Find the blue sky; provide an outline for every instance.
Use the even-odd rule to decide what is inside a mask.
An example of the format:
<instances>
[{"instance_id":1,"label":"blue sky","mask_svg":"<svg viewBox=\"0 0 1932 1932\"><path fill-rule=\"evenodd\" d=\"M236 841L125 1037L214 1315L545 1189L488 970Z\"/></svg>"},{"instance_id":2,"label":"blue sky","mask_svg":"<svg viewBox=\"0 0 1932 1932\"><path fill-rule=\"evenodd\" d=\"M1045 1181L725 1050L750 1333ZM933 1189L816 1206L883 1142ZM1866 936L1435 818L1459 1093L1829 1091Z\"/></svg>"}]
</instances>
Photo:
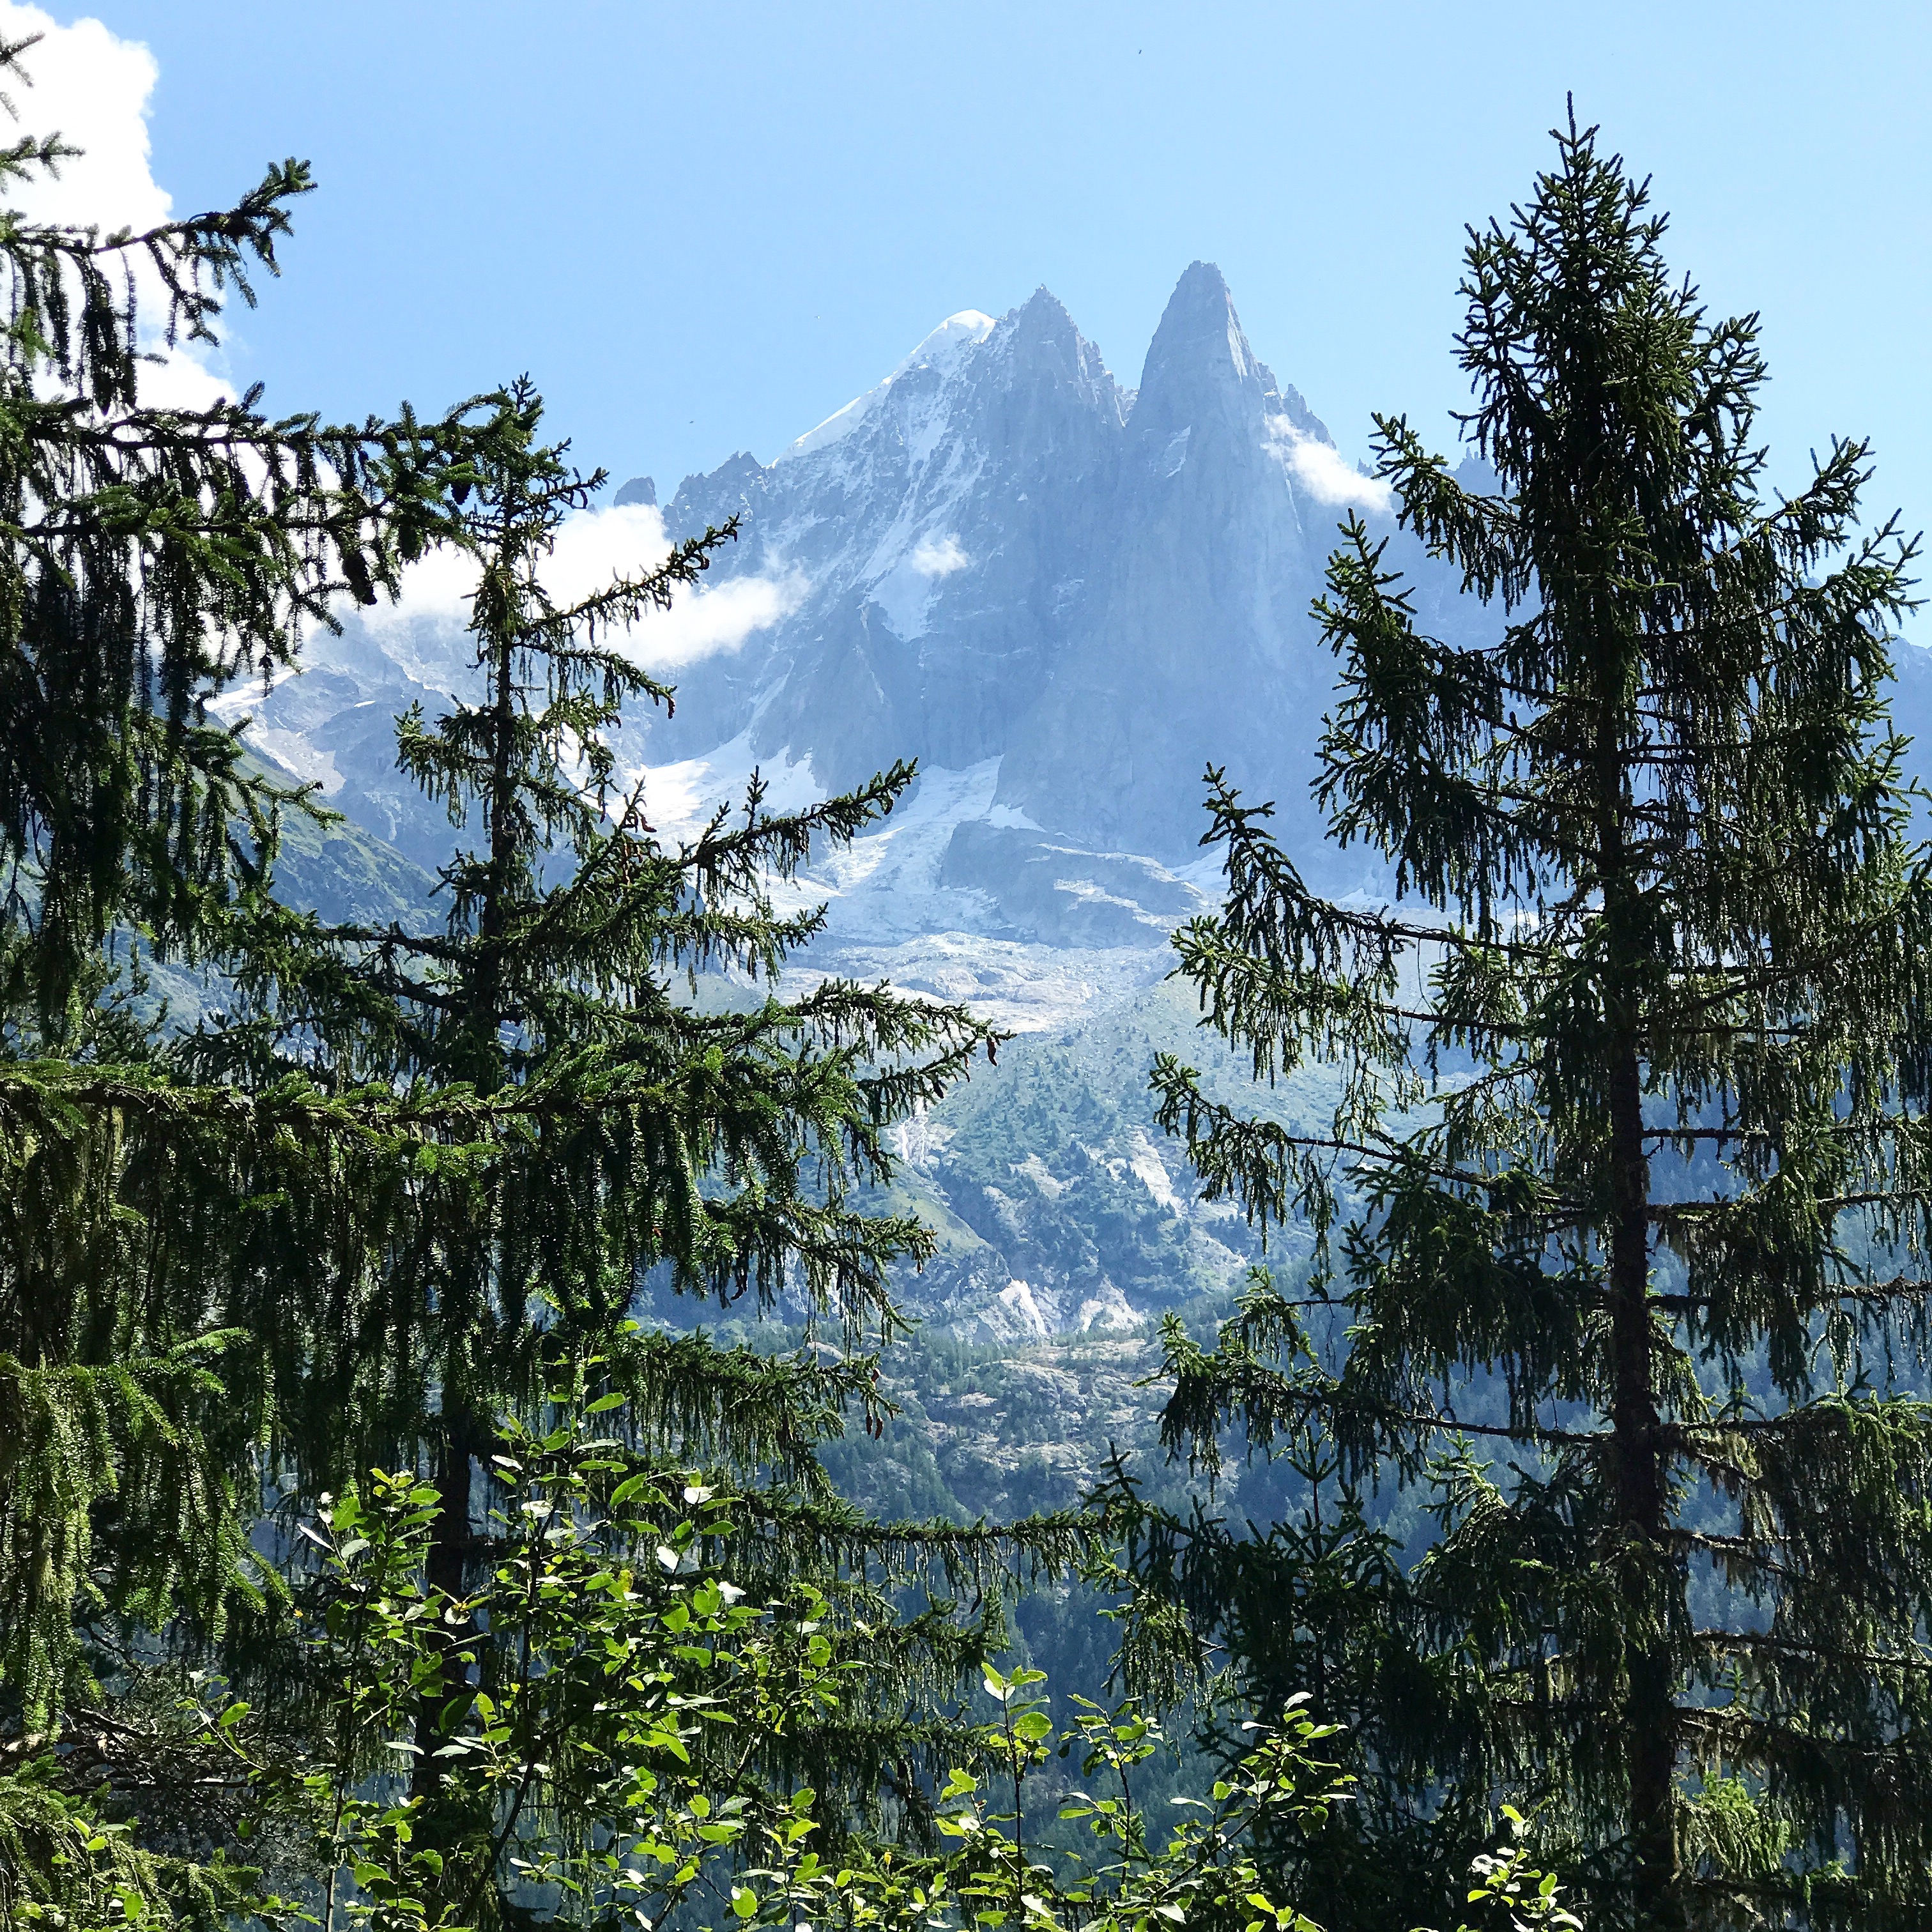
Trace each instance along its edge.
<instances>
[{"instance_id":1,"label":"blue sky","mask_svg":"<svg viewBox=\"0 0 1932 1932\"><path fill-rule=\"evenodd\" d=\"M255 180L270 156L308 157L322 186L300 213L284 275L230 339L232 374L267 380L270 404L357 414L409 398L428 408L527 369L584 463L674 482L744 447L763 458L874 382L940 317L969 306L1000 314L1046 283L1130 385L1173 282L1196 256L1220 263L1258 353L1300 388L1352 458L1376 407L1442 427L1460 396L1450 343L1462 225L1504 211L1544 159L1568 88L1673 212L1672 257L1719 309L1762 310L1773 377L1763 427L1784 480L1835 430L1876 439L1875 505L1932 523L1932 387L1927 382L1932 13L1908 5L1087 5L963 0L958 4L545 4L100 0L84 11L152 51L152 172L179 211L220 202Z\"/></svg>"}]
</instances>

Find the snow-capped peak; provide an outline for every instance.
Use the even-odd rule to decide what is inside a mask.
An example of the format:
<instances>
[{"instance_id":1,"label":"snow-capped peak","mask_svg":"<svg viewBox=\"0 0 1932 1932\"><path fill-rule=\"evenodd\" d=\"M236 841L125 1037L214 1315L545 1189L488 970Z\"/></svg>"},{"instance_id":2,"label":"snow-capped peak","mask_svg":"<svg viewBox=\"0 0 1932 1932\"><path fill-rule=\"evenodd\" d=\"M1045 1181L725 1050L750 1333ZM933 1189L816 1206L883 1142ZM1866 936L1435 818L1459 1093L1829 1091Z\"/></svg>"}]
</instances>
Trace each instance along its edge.
<instances>
[{"instance_id":1,"label":"snow-capped peak","mask_svg":"<svg viewBox=\"0 0 1932 1932\"><path fill-rule=\"evenodd\" d=\"M879 383L788 445L776 460L779 462L812 452L843 437L864 419L894 383L913 369L926 367L948 370L962 349L984 341L998 325L994 318L970 308L949 316L934 329Z\"/></svg>"},{"instance_id":2,"label":"snow-capped peak","mask_svg":"<svg viewBox=\"0 0 1932 1932\"><path fill-rule=\"evenodd\" d=\"M994 317L970 308L949 316L934 328L896 367L888 382L914 368L930 364L943 368L949 364L962 346L983 342L998 325Z\"/></svg>"}]
</instances>

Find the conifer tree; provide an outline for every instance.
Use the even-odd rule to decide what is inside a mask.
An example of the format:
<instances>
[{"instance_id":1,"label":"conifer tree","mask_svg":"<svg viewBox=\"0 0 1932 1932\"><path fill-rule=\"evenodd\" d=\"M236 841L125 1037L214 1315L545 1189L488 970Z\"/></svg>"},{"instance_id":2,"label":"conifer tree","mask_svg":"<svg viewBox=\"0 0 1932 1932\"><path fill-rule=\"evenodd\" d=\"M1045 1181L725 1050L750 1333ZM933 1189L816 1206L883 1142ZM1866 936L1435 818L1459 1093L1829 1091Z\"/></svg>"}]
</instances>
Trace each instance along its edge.
<instances>
[{"instance_id":1,"label":"conifer tree","mask_svg":"<svg viewBox=\"0 0 1932 1932\"><path fill-rule=\"evenodd\" d=\"M136 234L32 222L10 212L0 245L8 320L0 355L0 402L9 430L0 465L0 854L6 862L0 1023L14 1051L69 1041L104 937L118 918L145 922L162 944L191 944L201 903L234 878L236 835L266 831L274 790L241 758L236 734L210 719L207 702L248 676L270 676L292 662L304 623L323 622L338 594L366 604L396 587L398 568L447 526L448 482L488 432L461 416L327 426L311 414L270 420L256 408L260 391L195 410L143 404L140 379L158 344L212 340L228 290L255 302L250 273L277 272L275 244L290 232L290 204L314 187L306 164L277 164L237 206ZM50 136L23 136L0 152L0 193L28 184L80 152ZM19 82L29 40L0 45L0 75Z\"/></svg>"},{"instance_id":2,"label":"conifer tree","mask_svg":"<svg viewBox=\"0 0 1932 1932\"><path fill-rule=\"evenodd\" d=\"M474 841L442 869L446 921L420 930L326 926L270 905L249 913L231 944L243 996L234 1016L189 1047L196 1064L261 1085L298 1062L310 1082L464 1096L507 1123L501 1140L414 1186L386 1251L371 1256L356 1310L339 1310L289 1444L302 1465L294 1496L311 1496L378 1462L426 1461L442 1494L430 1564L436 1587L456 1598L490 1550L479 1531L496 1482L488 1458L500 1421L538 1412L550 1387L592 1360L640 1447L668 1457L701 1453L760 1498L770 1532L784 1517L791 1564L830 1587L886 1547L874 1528L834 1502L812 1452L848 1402L880 1426L872 1364L850 1352L901 1332L890 1272L923 1262L934 1238L916 1220L877 1212L859 1193L890 1174L886 1129L916 1105L938 1099L993 1034L969 1012L835 980L784 1001L769 984L823 914L776 914L767 881L794 874L817 842L844 842L892 806L915 775L902 764L859 790L790 814L769 813L755 776L740 813L720 808L693 842L668 848L646 820L644 781L619 788L610 737L628 700L670 705L673 694L638 668L628 628L698 576L733 526L686 541L662 562L561 606L544 589L543 568L562 521L602 486L538 440L542 404L526 382L506 393L514 431L475 466L461 526L478 572L470 610L477 694L432 722L415 708L398 722L398 763ZM832 1359L772 1358L642 1332L626 1316L640 1283L661 1268L680 1291L766 1313L785 1290L808 1322L830 1315L838 1348ZM1042 1522L976 1538L982 1560L1009 1542L1060 1561L1084 1540L1072 1522ZM748 998L701 1011L670 976L727 968ZM882 1712L914 1677L950 1690L956 1672L901 1652ZM434 1790L441 1721L426 1702L418 1784ZM932 1539L902 1526L896 1575ZM956 1654L944 1622L923 1626L923 1647ZM861 1588L870 1622L891 1628L886 1599ZM956 1568L970 1539L939 1538ZM879 1742L902 1750L887 1717Z\"/></svg>"},{"instance_id":3,"label":"conifer tree","mask_svg":"<svg viewBox=\"0 0 1932 1932\"><path fill-rule=\"evenodd\" d=\"M257 1135L224 1100L210 1109L181 1095L103 953L111 934L138 933L151 950L207 958L214 912L259 891L286 794L266 781L207 707L225 688L290 665L305 623L322 622L338 596L368 602L396 586L401 565L451 528L449 487L494 434L494 410L330 427L312 416L267 418L255 393L191 410L144 402L140 383L155 344L212 338L229 292L254 300L250 275L274 270L292 202L312 186L305 164L286 162L236 206L135 234L35 222L10 212L0 222L6 325L0 351L0 1724L10 1749L44 1732L80 1678L76 1621L121 1612L150 1622L179 1610L217 1619L231 1592L262 1587L245 1532L256 1500L248 1458L261 1417L259 1376L216 1371L244 1354L208 1285L248 1236L250 1190L271 1179L260 1160L287 1124ZM22 136L0 152L0 190L15 191L77 152L50 134ZM175 1161L196 1142L210 1162L198 1199ZM194 1232L174 1267L148 1209ZM30 40L0 45L0 73L20 85Z\"/></svg>"},{"instance_id":4,"label":"conifer tree","mask_svg":"<svg viewBox=\"0 0 1932 1932\"><path fill-rule=\"evenodd\" d=\"M111 283L100 265L134 250L160 275L166 327L207 331L248 250L267 265L307 171L290 163L242 208L132 238L13 224L0 237L15 299L5 388L13 525L1 548L0 830L8 874L0 1114L0 1823L43 1805L46 1749L84 1713L88 1774L153 1826L217 1829L206 1737L136 1694L163 1658L267 1689L250 1721L292 1743L316 1712L266 1498L292 1528L321 1492L382 1463L445 1478L436 1578L455 1596L487 1551L466 1492L497 1421L593 1370L647 1441L748 1477L775 1567L804 1562L883 1610L879 1560L918 1538L868 1525L830 1496L812 1446L856 1410L877 1427L880 1402L859 1336L893 1331L887 1270L917 1262L930 1238L909 1219L866 1213L862 1186L885 1176L890 1123L958 1074L988 1036L968 1016L840 983L710 1012L676 996L676 976L724 962L764 978L817 922L775 915L764 882L800 866L813 839L850 838L910 782L908 767L805 813L720 818L687 850L661 847L635 794L618 795L604 734L626 699L662 698L613 634L692 578L722 532L565 609L544 598L538 571L560 518L596 488L536 440L539 407L527 387L473 401L428 428L410 417L338 431L236 405L182 413L141 402L138 280ZM315 806L267 784L207 703L240 678L292 668L302 624L396 587L400 566L436 541L468 548L480 568L473 625L486 701L402 729L407 765L482 836L449 870L447 926L416 932L327 928L274 899L276 814ZM766 1303L787 1288L839 1314L838 1346L779 1360L642 1332L626 1315L638 1281L661 1268L688 1288ZM140 1024L103 961L117 932L219 970L235 992L226 1021L184 1040ZM976 1634L936 1614L904 1635L863 1740L874 1766L907 1748L892 1692L992 1640L998 1594ZM938 1561L983 1583L1009 1543L958 1532ZM1059 1561L1077 1531L1050 1523L1022 1540ZM14 177L58 155L58 142L25 142L6 164Z\"/></svg>"},{"instance_id":5,"label":"conifer tree","mask_svg":"<svg viewBox=\"0 0 1932 1932\"><path fill-rule=\"evenodd\" d=\"M1401 522L1492 606L1492 642L1446 644L1426 635L1380 542L1352 518L1316 612L1342 668L1317 790L1340 844L1360 841L1390 868L1395 899L1380 909L1318 898L1253 806L1211 772L1212 839L1226 848L1226 907L1180 937L1208 1024L1247 1052L1263 1081L1318 1063L1339 1070L1332 1116L1288 1125L1243 1114L1170 1058L1156 1072L1166 1121L1185 1135L1206 1190L1273 1226L1304 1216L1318 1240L1305 1288L1263 1280L1210 1352L1170 1332L1168 1438L1210 1460L1226 1426L1304 1460L1303 1517L1244 1546L1204 1520L1148 1526L1153 1580L1202 1606L1249 1670L1364 1726L1358 1849L1463 1830L1505 1792L1542 1804L1538 1828L1580 1880L1592 1926L1919 1926L1932 1911L1932 1411L1921 1395L1932 1190L1926 1119L1932 890L1886 698L1913 546L1858 524L1869 448L1840 441L1794 495L1769 491L1754 417L1765 373L1755 318L1714 320L1667 268L1647 190L1572 122L1526 204L1468 240L1459 350L1475 397L1464 427L1495 488L1462 483L1402 418L1378 418L1379 454ZM1405 1554L1388 1532L1404 1497L1436 1520Z\"/></svg>"}]
</instances>

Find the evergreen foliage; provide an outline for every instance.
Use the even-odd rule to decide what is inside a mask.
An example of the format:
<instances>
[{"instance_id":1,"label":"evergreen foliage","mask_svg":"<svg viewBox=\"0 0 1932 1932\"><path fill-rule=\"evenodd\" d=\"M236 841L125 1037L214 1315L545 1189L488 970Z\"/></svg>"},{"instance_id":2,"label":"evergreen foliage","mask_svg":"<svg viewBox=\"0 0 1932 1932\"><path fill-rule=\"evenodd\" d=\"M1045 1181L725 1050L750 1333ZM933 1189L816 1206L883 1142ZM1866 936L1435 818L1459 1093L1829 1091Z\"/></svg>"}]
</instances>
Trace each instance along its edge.
<instances>
[{"instance_id":1,"label":"evergreen foliage","mask_svg":"<svg viewBox=\"0 0 1932 1932\"><path fill-rule=\"evenodd\" d=\"M290 1894L320 1932L451 1932L544 1924L572 1932L665 1923L780 1928L830 1924L883 1932L1018 1924L1083 1932L1145 1932L1162 1923L1262 1932L1319 1932L1256 1858L1257 1846L1318 1832L1348 1793L1324 1750L1334 1734L1294 1702L1277 1726L1252 1725L1239 1764L1164 1822L1150 1807L1144 1780L1162 1734L1131 1702L1112 1712L1083 1699L1072 1724L1052 1724L1036 1671L981 1670L990 1719L959 1726L944 1780L926 1793L927 1841L880 1835L881 1811L801 1782L788 1746L807 1732L863 1725L892 1703L867 1630L851 1628L811 1585L796 1581L770 1593L736 1582L746 1499L638 1460L610 1428L620 1398L561 1402L536 1431L513 1426L495 1444L500 1500L489 1516L490 1558L466 1599L447 1599L430 1580L440 1498L416 1472L376 1473L322 1508L305 1535L325 1559L298 1581L316 1678L329 1687L322 1722L299 1757L258 1756L256 1715L238 1700L210 1704L208 1732L269 1816L300 1821L286 1862L307 1882ZM1478 1860L1468 1898L1520 1932L1577 1924L1518 1840ZM1026 1838L1030 1787L1057 1758L1079 1767L1058 1808L1078 1848L1052 1850ZM408 1788L423 1695L445 1699L442 1784L434 1802ZM181 1926L154 1874L136 1864L118 1878L129 1925ZM273 1924L292 1907L228 1867L226 1902L241 1922ZM82 1886L49 1886L46 1860L23 1867L36 1898L63 1889L81 1932L119 1918L90 1905ZM80 1863L93 1885L115 1842L100 1834ZM85 1811L67 1806L61 1820L86 1832ZM444 1631L466 1633L453 1656Z\"/></svg>"},{"instance_id":2,"label":"evergreen foliage","mask_svg":"<svg viewBox=\"0 0 1932 1932\"><path fill-rule=\"evenodd\" d=\"M1321 1242L1305 1288L1262 1278L1211 1352L1170 1332L1167 1436L1212 1468L1225 1430L1300 1466L1301 1514L1244 1540L1209 1519L1145 1518L1138 1554L1154 1600L1190 1604L1270 1703L1292 1689L1362 1730L1364 1800L1328 1853L1392 1885L1358 1923L1407 1923L1399 1874L1448 1870L1504 1792L1538 1802L1538 1832L1579 1880L1592 1924L1916 1927L1931 1914L1932 1410L1918 1395L1932 1208L1926 1118L1932 898L1886 695L1912 549L1891 526L1859 532L1868 446L1838 442L1794 496L1768 495L1753 419L1764 371L1755 319L1713 320L1667 269L1647 190L1572 122L1526 204L1468 240L1459 349L1476 397L1464 427L1495 488L1461 484L1402 418L1377 420L1400 520L1504 617L1489 646L1456 649L1425 637L1382 544L1352 518L1316 612L1342 665L1317 789L1336 836L1388 861L1398 903L1378 910L1313 896L1256 808L1210 772L1212 832L1226 853L1226 909L1179 938L1207 1024L1250 1054L1258 1081L1330 1061L1342 1076L1332 1114L1292 1127L1220 1104L1170 1055L1156 1084L1211 1196L1234 1198L1264 1227L1305 1216ZM1435 1525L1405 1550L1377 1522L1419 1495Z\"/></svg>"},{"instance_id":3,"label":"evergreen foliage","mask_svg":"<svg viewBox=\"0 0 1932 1932\"><path fill-rule=\"evenodd\" d=\"M312 415L269 419L250 395L195 410L148 405L139 393L150 340L210 339L230 290L253 302L252 273L270 272L308 171L291 160L235 206L136 234L0 219L7 318L0 363L0 1706L29 1738L47 1725L78 1667L77 1624L100 1613L152 1622L179 1610L217 1624L231 1593L260 1594L245 1528L256 1501L248 1451L262 1420L260 1378L237 1352L214 1278L248 1237L245 1202L296 1154L285 1123L266 1126L228 1096L190 1098L161 1065L134 1003L140 985L110 969L103 949L117 928L138 928L154 950L206 958L220 910L260 892L286 795L266 782L208 705L238 680L287 668L304 622L327 622L329 600L394 590L402 564L451 529L449 486L494 434L494 411L327 426ZM52 136L23 136L0 153L0 188L52 172L76 152ZM202 1250L172 1256L149 1208ZM26 41L0 45L0 69L19 83Z\"/></svg>"},{"instance_id":4,"label":"evergreen foliage","mask_svg":"<svg viewBox=\"0 0 1932 1932\"><path fill-rule=\"evenodd\" d=\"M928 1228L857 1198L890 1178L886 1130L914 1106L938 1099L992 1034L968 1013L843 982L701 1011L670 976L723 968L755 988L819 928L820 914L776 914L767 882L793 875L817 842L844 842L892 806L914 775L902 765L860 790L794 814L770 814L755 777L740 815L720 811L693 842L667 850L646 821L641 781L617 793L608 734L628 700L671 701L626 653L627 628L698 574L730 526L686 543L662 564L560 608L544 593L540 571L562 520L598 488L536 440L542 406L523 383L506 398L517 433L476 469L461 524L478 571L470 616L481 702L398 721L399 762L478 840L442 870L448 917L440 931L335 927L266 908L240 926L238 1014L188 1049L204 1069L260 1084L292 1064L311 1082L464 1097L506 1109L502 1138L415 1181L387 1252L372 1259L362 1302L333 1324L338 1358L303 1414L302 1493L374 1460L428 1460L443 1499L433 1546L436 1586L458 1599L484 1550L478 1520L495 1479L483 1456L500 1419L530 1413L551 1380L592 1353L656 1451L706 1454L749 1490L773 1576L802 1572L856 1596L873 1622L893 1621L872 1562L903 1582L933 1558L956 1579L964 1552L979 1586L1003 1546L1064 1564L1085 1545L1085 1528L1067 1519L1018 1525L1006 1538L940 1526L881 1534L832 1496L814 1452L853 1406L881 1427L875 1366L850 1352L901 1331L887 1276L932 1252ZM835 1325L832 1350L780 1360L639 1333L626 1318L640 1280L660 1270L675 1289L766 1311L783 1292ZM899 1694L950 1688L960 1664L1001 1636L998 1615L956 1634L939 1614L908 1625L888 1681ZM869 1784L908 1744L882 1718L860 1756L836 1769ZM417 1781L425 1795L439 1784L437 1720L425 1705Z\"/></svg>"},{"instance_id":5,"label":"evergreen foliage","mask_svg":"<svg viewBox=\"0 0 1932 1932\"><path fill-rule=\"evenodd\" d=\"M242 763L236 733L210 720L207 701L250 674L268 676L291 664L303 622L322 622L338 593L368 604L397 586L399 567L448 529L448 487L489 432L464 416L328 426L310 414L270 420L256 408L260 390L197 410L146 406L138 392L149 338L212 340L228 291L254 303L250 273L273 272L293 202L314 186L305 164L289 160L235 206L136 234L34 223L9 212L0 239L7 323L0 348L0 404L8 430L0 460L0 850L6 867L0 1018L10 1042L71 1043L101 940L118 916L142 920L166 944L192 944L203 904L236 874L236 828L266 833L274 790ZM76 152L54 136L22 136L0 152L0 193L53 172ZM20 82L28 40L0 45L0 71Z\"/></svg>"},{"instance_id":6,"label":"evergreen foliage","mask_svg":"<svg viewBox=\"0 0 1932 1932\"><path fill-rule=\"evenodd\" d=\"M809 1573L848 1620L876 1629L882 1704L868 1726L813 1742L827 1772L863 1781L916 1750L920 1703L1003 1637L1000 1576L1078 1555L1090 1532L1071 1516L994 1531L872 1525L833 1496L814 1451L856 1409L876 1429L883 1406L864 1343L897 1332L888 1270L920 1262L932 1238L910 1216L866 1213L860 1191L889 1177L890 1124L958 1077L992 1035L966 1012L836 982L782 1001L768 982L818 920L775 911L768 885L892 808L912 768L799 814L769 812L760 787L688 846L664 847L616 776L608 737L627 701L670 701L627 653L623 632L698 574L724 530L572 605L547 597L541 572L560 520L600 488L538 439L542 405L527 382L470 403L428 430L411 418L338 433L226 406L192 416L141 405L134 278L114 294L95 256L141 249L158 263L170 326L206 332L248 247L266 264L306 172L292 163L242 208L137 238L13 226L0 236L17 290L9 403L38 467L19 482L5 734L8 980L0 1041L0 1774L83 1762L64 1733L80 1709L106 1712L90 1762L122 1816L168 1814L208 1768L123 1712L166 1657L209 1666L255 1700L274 1750L298 1752L327 1714L281 1556L313 1500L375 1464L438 1478L431 1582L454 1604L490 1560L495 1432L595 1362L634 1443L732 1474L776 1587ZM343 591L368 600L431 542L470 556L480 703L400 722L404 766L479 836L446 871L443 926L331 925L276 901L278 815L318 808L266 784L206 707L239 676L292 670L299 631ZM786 1292L834 1331L783 1360L639 1330L626 1310L652 1270L683 1289L762 1307ZM103 949L124 933L220 969L233 991L230 1010L184 1037L138 1022ZM442 1792L447 1700L416 1700L424 1832L460 1829ZM943 1600L898 1627L898 1588L928 1574L974 1592L981 1614L957 1624ZM676 982L727 968L767 992L747 1007L708 1012ZM468 1630L435 1631L452 1674ZM76 286L84 326L68 326L60 274Z\"/></svg>"}]
</instances>

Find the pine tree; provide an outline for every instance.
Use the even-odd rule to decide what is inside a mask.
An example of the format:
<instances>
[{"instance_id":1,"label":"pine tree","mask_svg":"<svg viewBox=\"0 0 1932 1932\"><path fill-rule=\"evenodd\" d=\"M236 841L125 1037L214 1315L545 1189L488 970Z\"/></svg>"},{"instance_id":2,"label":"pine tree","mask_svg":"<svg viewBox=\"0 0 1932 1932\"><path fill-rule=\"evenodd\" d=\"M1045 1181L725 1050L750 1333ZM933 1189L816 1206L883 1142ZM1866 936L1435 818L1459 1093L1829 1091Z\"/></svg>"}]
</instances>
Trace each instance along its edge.
<instances>
[{"instance_id":1,"label":"pine tree","mask_svg":"<svg viewBox=\"0 0 1932 1932\"><path fill-rule=\"evenodd\" d=\"M1647 191L1571 122L1528 202L1468 240L1459 350L1476 399L1464 428L1495 486L1460 482L1402 418L1377 422L1399 520L1491 605L1494 640L1472 646L1426 637L1382 542L1352 518L1316 612L1342 665L1317 789L1336 837L1387 861L1395 899L1379 910L1316 897L1253 807L1211 772L1212 838L1226 848L1226 908L1180 938L1208 1024L1249 1052L1262 1081L1314 1064L1338 1069L1333 1115L1322 1123L1246 1115L1171 1058L1156 1072L1166 1122L1185 1135L1205 1188L1269 1225L1304 1216L1318 1240L1306 1288L1263 1280L1211 1352L1170 1334L1169 1438L1210 1458L1228 1424L1309 1461L1302 1520L1245 1547L1205 1522L1154 1527L1169 1588L1206 1606L1257 1675L1311 1688L1327 1658L1330 1714L1362 1718L1366 1777L1357 1848L1465 1830L1506 1792L1543 1804L1538 1828L1583 1883L1590 1924L1917 1926L1932 1909L1932 1411L1921 1395L1932 1190L1926 1122L1932 897L1886 695L1912 549L1892 525L1859 532L1868 446L1838 442L1796 494L1769 494L1754 416L1765 373L1755 318L1714 320L1667 269ZM1421 1504L1436 1526L1402 1551L1390 1528Z\"/></svg>"}]
</instances>

